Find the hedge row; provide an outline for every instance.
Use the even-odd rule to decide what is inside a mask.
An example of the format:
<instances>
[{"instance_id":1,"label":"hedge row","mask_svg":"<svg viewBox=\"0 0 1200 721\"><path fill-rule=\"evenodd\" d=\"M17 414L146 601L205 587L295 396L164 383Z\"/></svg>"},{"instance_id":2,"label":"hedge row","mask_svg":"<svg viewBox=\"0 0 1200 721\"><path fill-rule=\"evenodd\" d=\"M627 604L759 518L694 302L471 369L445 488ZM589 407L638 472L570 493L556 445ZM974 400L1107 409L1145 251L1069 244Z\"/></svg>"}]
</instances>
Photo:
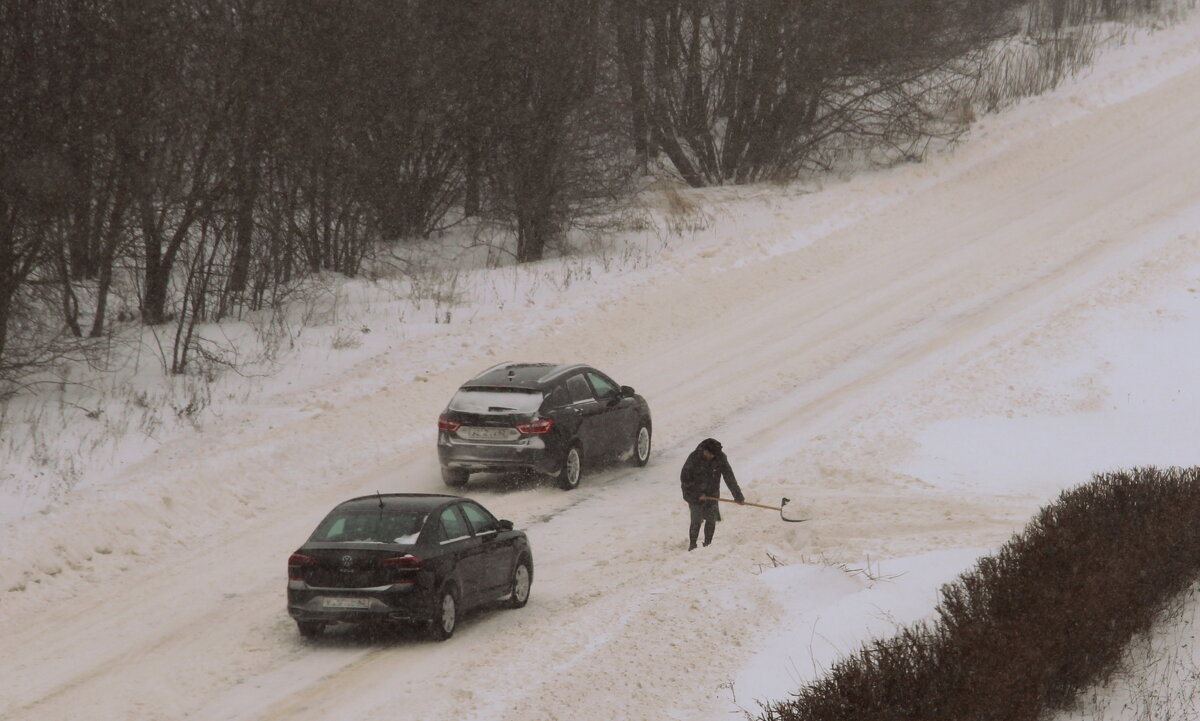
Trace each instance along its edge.
<instances>
[{"instance_id":1,"label":"hedge row","mask_svg":"<svg viewBox=\"0 0 1200 721\"><path fill-rule=\"evenodd\" d=\"M953 583L942 588L934 619L902 629L893 639L869 641L858 653L837 663L824 678L798 691L792 699L764 704L760 719L771 721L1033 720L1070 705L1079 693L1116 671L1123 651L1134 635L1148 630L1161 610L1200 575L1200 468L1145 468L1096 475L1091 482L1063 493L996 554L982 559Z\"/></svg>"}]
</instances>

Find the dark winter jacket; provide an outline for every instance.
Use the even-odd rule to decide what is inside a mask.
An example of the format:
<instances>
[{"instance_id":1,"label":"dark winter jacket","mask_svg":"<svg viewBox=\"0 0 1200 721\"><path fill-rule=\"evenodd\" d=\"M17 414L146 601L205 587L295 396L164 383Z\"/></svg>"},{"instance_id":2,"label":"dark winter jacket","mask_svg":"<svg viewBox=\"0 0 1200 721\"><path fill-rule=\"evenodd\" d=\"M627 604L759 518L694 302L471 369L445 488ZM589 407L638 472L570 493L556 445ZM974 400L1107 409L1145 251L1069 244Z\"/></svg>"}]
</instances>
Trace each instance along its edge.
<instances>
[{"instance_id":1,"label":"dark winter jacket","mask_svg":"<svg viewBox=\"0 0 1200 721\"><path fill-rule=\"evenodd\" d=\"M719 497L722 476L735 501L743 501L744 497L738 485L730 464L719 443L713 439L705 439L687 458L681 471L681 485L683 498L690 503L701 503L701 496ZM705 458L704 449L711 450L714 454L712 460Z\"/></svg>"}]
</instances>

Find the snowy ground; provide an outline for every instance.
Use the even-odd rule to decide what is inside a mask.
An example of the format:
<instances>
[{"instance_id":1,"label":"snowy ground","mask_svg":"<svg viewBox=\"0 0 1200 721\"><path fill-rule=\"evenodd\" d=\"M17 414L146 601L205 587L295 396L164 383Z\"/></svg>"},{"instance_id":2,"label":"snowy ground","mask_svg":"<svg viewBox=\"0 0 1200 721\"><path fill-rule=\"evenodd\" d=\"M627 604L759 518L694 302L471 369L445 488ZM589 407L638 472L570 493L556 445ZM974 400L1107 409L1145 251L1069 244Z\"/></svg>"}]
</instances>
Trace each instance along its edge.
<instances>
[{"instance_id":1,"label":"snowy ground","mask_svg":"<svg viewBox=\"0 0 1200 721\"><path fill-rule=\"evenodd\" d=\"M370 328L359 348L314 348L192 434L176 433L152 453L119 455L58 496L38 496L35 478L7 491L0 537L0 719L256 720L363 719L399 714L416 719L721 719L787 693L868 638L930 613L939 587L1004 542L1060 490L1114 466L1200 464L1200 370L1193 361L1200 333L1200 25L1195 19L1113 52L1087 77L982 123L953 155L831 184L820 192L772 187L687 193L710 220L687 239L645 238L646 262L619 274L607 264L535 267L503 302L457 308L450 325L399 319L386 296L343 307L331 332ZM284 561L332 504L373 491L442 491L433 444L435 418L458 383L473 372L505 360L589 361L648 397L655 416L655 451L646 469L598 468L572 493L528 481L475 479L465 492L529 532L537 572L529 605L521 611L484 610L467 618L451 641L439 645L405 632L382 638L347 631L303 643L284 609ZM811 522L785 525L770 510L728 508L714 546L686 553L686 508L678 496L678 469L686 453L706 435L723 440L749 500L773 505L785 496ZM1147 684L1171 685L1173 704L1190 704L1189 688L1160 674L1120 680L1071 718L1132 718L1128 699L1145 699ZM1151 648L1181 648L1196 613L1190 606ZM464 279L466 296L497 280L473 273Z\"/></svg>"}]
</instances>

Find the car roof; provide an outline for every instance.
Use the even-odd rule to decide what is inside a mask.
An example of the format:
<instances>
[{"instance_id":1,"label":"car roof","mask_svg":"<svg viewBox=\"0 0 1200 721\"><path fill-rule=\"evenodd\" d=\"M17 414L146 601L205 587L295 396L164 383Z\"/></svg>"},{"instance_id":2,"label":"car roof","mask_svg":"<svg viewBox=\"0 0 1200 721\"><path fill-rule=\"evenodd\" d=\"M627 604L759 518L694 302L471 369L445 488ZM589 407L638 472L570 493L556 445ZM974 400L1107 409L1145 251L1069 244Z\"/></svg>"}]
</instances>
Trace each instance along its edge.
<instances>
[{"instance_id":1,"label":"car roof","mask_svg":"<svg viewBox=\"0 0 1200 721\"><path fill-rule=\"evenodd\" d=\"M432 510L453 501L462 500L462 497L446 494L394 493L383 494L379 493L350 499L339 504L336 508L341 509L376 509L381 507L393 510L411 509L416 510Z\"/></svg>"},{"instance_id":2,"label":"car roof","mask_svg":"<svg viewBox=\"0 0 1200 721\"><path fill-rule=\"evenodd\" d=\"M563 375L577 369L590 369L590 366L582 364L528 363L507 362L492 367L475 376L461 387L466 388L511 388L529 390L542 390Z\"/></svg>"}]
</instances>

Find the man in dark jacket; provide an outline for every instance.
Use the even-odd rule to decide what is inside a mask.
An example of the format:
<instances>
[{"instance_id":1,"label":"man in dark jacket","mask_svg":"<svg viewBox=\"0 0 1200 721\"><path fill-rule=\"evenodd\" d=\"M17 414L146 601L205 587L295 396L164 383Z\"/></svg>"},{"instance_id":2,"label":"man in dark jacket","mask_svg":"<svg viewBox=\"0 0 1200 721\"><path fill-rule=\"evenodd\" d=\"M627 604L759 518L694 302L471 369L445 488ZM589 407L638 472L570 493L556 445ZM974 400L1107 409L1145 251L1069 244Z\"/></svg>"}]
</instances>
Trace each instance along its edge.
<instances>
[{"instance_id":1,"label":"man in dark jacket","mask_svg":"<svg viewBox=\"0 0 1200 721\"><path fill-rule=\"evenodd\" d=\"M690 511L689 551L696 549L700 526L704 524L704 545L708 546L712 542L716 522L721 520L717 500L701 500L705 496L712 498L719 497L722 476L737 503L743 503L744 499L721 443L709 437L701 442L686 460L681 471L681 484L683 499L688 502Z\"/></svg>"}]
</instances>

